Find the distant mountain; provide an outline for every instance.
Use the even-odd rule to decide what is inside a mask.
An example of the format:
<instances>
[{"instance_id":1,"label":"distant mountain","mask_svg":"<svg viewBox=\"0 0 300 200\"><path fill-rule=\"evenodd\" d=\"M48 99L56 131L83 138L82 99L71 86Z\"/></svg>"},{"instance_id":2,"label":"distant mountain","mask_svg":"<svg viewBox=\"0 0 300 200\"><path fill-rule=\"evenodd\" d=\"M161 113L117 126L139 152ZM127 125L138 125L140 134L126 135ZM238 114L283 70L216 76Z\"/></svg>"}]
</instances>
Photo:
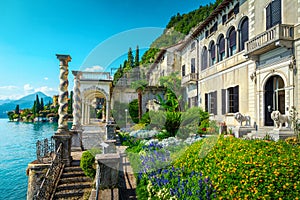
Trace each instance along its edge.
<instances>
[{"instance_id":1,"label":"distant mountain","mask_svg":"<svg viewBox=\"0 0 300 200\"><path fill-rule=\"evenodd\" d=\"M3 100L0 100L0 105L11 102L13 100L7 99Z\"/></svg>"},{"instance_id":2,"label":"distant mountain","mask_svg":"<svg viewBox=\"0 0 300 200\"><path fill-rule=\"evenodd\" d=\"M50 97L41 92L36 92L36 93L25 96L17 100L11 100L2 104L0 103L0 118L7 118L7 112L15 110L17 104L18 106L19 104L20 109L32 108L35 100L36 100L36 95L38 95L39 99L43 98L44 105L45 104L49 103L49 100L52 104L52 97Z\"/></svg>"}]
</instances>

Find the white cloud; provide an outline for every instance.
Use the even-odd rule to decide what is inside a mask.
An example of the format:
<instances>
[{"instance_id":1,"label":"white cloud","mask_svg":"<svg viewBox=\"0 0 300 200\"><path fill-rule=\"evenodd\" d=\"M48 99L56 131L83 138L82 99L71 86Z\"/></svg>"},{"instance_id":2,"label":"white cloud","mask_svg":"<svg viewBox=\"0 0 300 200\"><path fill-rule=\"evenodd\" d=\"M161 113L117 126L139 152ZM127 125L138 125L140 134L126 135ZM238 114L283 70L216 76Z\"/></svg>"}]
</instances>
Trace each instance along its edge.
<instances>
[{"instance_id":1,"label":"white cloud","mask_svg":"<svg viewBox=\"0 0 300 200\"><path fill-rule=\"evenodd\" d=\"M84 71L89 72L97 72L104 71L104 68L100 66L97 65L97 66L90 67L85 69Z\"/></svg>"},{"instance_id":2,"label":"white cloud","mask_svg":"<svg viewBox=\"0 0 300 200\"><path fill-rule=\"evenodd\" d=\"M25 84L24 86L24 90L25 94L29 94L34 92L34 88L29 84Z\"/></svg>"},{"instance_id":3,"label":"white cloud","mask_svg":"<svg viewBox=\"0 0 300 200\"><path fill-rule=\"evenodd\" d=\"M48 81L46 80L50 79L48 77L44 77L44 80Z\"/></svg>"},{"instance_id":4,"label":"white cloud","mask_svg":"<svg viewBox=\"0 0 300 200\"><path fill-rule=\"evenodd\" d=\"M19 88L16 86L10 85L8 86L0 86L0 90L14 90Z\"/></svg>"}]
</instances>

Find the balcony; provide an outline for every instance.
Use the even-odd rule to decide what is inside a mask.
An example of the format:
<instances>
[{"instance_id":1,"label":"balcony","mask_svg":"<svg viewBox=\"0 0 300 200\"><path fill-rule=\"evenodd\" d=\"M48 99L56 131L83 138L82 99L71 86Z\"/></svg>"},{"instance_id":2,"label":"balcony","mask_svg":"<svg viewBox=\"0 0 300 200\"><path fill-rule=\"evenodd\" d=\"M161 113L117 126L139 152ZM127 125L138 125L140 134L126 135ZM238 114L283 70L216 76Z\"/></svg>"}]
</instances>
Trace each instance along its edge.
<instances>
[{"instance_id":1,"label":"balcony","mask_svg":"<svg viewBox=\"0 0 300 200\"><path fill-rule=\"evenodd\" d=\"M287 48L291 48L292 47L292 43L294 39L294 25L279 24L258 35L252 39L247 42L246 43L246 51L245 56L251 57L255 57L278 47L278 46L282 46Z\"/></svg>"},{"instance_id":2,"label":"balcony","mask_svg":"<svg viewBox=\"0 0 300 200\"><path fill-rule=\"evenodd\" d=\"M198 79L198 73L192 73L188 74L183 77L182 78L182 82L181 80L182 85L183 85L190 82L196 82Z\"/></svg>"}]
</instances>

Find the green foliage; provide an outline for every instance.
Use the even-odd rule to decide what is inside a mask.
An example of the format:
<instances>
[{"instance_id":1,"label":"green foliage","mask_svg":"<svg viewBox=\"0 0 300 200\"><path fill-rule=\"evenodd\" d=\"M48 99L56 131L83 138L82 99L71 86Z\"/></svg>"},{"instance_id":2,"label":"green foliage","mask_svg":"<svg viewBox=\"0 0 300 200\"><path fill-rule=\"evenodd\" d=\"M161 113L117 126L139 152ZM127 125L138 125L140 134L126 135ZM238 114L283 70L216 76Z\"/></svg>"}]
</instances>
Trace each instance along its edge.
<instances>
[{"instance_id":1,"label":"green foliage","mask_svg":"<svg viewBox=\"0 0 300 200\"><path fill-rule=\"evenodd\" d=\"M146 125L150 124L151 122L151 121L150 117L149 112L148 112L144 113L144 114L140 120L140 123L142 123Z\"/></svg>"},{"instance_id":2,"label":"green foliage","mask_svg":"<svg viewBox=\"0 0 300 200\"><path fill-rule=\"evenodd\" d=\"M179 112L171 112L167 111L166 113L166 117L165 128L170 134L171 137L174 137L176 134L180 126L181 122L181 113Z\"/></svg>"},{"instance_id":3,"label":"green foliage","mask_svg":"<svg viewBox=\"0 0 300 200\"><path fill-rule=\"evenodd\" d=\"M145 65L151 63L153 63L156 57L156 56L160 50L159 48L149 48L143 55L141 60L141 64Z\"/></svg>"},{"instance_id":4,"label":"green foliage","mask_svg":"<svg viewBox=\"0 0 300 200\"><path fill-rule=\"evenodd\" d=\"M14 112L13 111L9 111L7 114L9 119L9 121L13 121L14 117L13 119Z\"/></svg>"},{"instance_id":5,"label":"green foliage","mask_svg":"<svg viewBox=\"0 0 300 200\"><path fill-rule=\"evenodd\" d=\"M131 118L134 123L138 123L139 121L139 115L138 111L139 111L138 103L138 99L135 99L129 103L129 113Z\"/></svg>"},{"instance_id":6,"label":"green foliage","mask_svg":"<svg viewBox=\"0 0 300 200\"><path fill-rule=\"evenodd\" d=\"M121 64L120 66L116 72L115 73L113 79L113 85L116 85L118 81L123 75L123 68Z\"/></svg>"},{"instance_id":7,"label":"green foliage","mask_svg":"<svg viewBox=\"0 0 300 200\"><path fill-rule=\"evenodd\" d=\"M159 78L160 85L161 85L168 89L169 91L166 92L171 93L172 93L176 95L179 99L181 92L181 79L179 73L180 72L172 72L171 74L167 76L163 76Z\"/></svg>"},{"instance_id":8,"label":"green foliage","mask_svg":"<svg viewBox=\"0 0 300 200\"><path fill-rule=\"evenodd\" d=\"M139 48L137 45L136 50L134 64L134 66L137 67L139 66Z\"/></svg>"},{"instance_id":9,"label":"green foliage","mask_svg":"<svg viewBox=\"0 0 300 200\"><path fill-rule=\"evenodd\" d=\"M15 112L15 114L19 114L18 115L20 114L19 105L16 105Z\"/></svg>"},{"instance_id":10,"label":"green foliage","mask_svg":"<svg viewBox=\"0 0 300 200\"><path fill-rule=\"evenodd\" d=\"M144 79L140 79L140 80L135 81L131 83L131 88L135 89L136 90L140 89L143 90L144 90L147 85L148 85L148 81Z\"/></svg>"},{"instance_id":11,"label":"green foliage","mask_svg":"<svg viewBox=\"0 0 300 200\"><path fill-rule=\"evenodd\" d=\"M243 140L232 137L225 138L221 135L215 143L210 143L207 138L193 144L173 163L174 167L178 167L196 171L201 171L206 175L210 177L217 192L217 198L222 199L226 199L229 197L233 199L294 199L299 196L300 190L300 146L293 146L288 144L283 141L275 142L266 142L262 140ZM202 156L204 152L209 152Z\"/></svg>"},{"instance_id":12,"label":"green foliage","mask_svg":"<svg viewBox=\"0 0 300 200\"><path fill-rule=\"evenodd\" d=\"M89 178L94 178L96 173L95 164L95 157L91 152L87 151L86 151L82 153L82 156L80 162L80 166L84 172L86 176L91 177Z\"/></svg>"}]
</instances>

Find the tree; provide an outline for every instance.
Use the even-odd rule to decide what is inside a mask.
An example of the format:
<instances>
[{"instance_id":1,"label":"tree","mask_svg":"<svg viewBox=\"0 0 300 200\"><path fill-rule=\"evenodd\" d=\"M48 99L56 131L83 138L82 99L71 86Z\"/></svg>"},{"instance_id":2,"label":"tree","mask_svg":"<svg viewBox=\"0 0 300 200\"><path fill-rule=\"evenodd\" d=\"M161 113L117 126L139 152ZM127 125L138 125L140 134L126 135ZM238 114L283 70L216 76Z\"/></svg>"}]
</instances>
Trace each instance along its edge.
<instances>
[{"instance_id":1,"label":"tree","mask_svg":"<svg viewBox=\"0 0 300 200\"><path fill-rule=\"evenodd\" d=\"M34 116L36 115L37 111L36 107L37 109L36 102L35 100L34 103L34 104L32 108L32 112Z\"/></svg>"},{"instance_id":2,"label":"tree","mask_svg":"<svg viewBox=\"0 0 300 200\"><path fill-rule=\"evenodd\" d=\"M136 49L135 57L134 66L135 67L139 66L139 46L137 46Z\"/></svg>"},{"instance_id":3,"label":"tree","mask_svg":"<svg viewBox=\"0 0 300 200\"><path fill-rule=\"evenodd\" d=\"M139 115L138 110L139 112L138 103L138 99L135 99L129 103L129 113L131 118L134 123L138 123L139 121Z\"/></svg>"},{"instance_id":4,"label":"tree","mask_svg":"<svg viewBox=\"0 0 300 200\"><path fill-rule=\"evenodd\" d=\"M128 51L128 53L127 66L126 66L128 69L129 70L133 68L134 64L134 60L132 51L131 46Z\"/></svg>"},{"instance_id":5,"label":"tree","mask_svg":"<svg viewBox=\"0 0 300 200\"><path fill-rule=\"evenodd\" d=\"M36 114L38 114L40 110L40 103L38 95L36 95L36 101L35 110Z\"/></svg>"},{"instance_id":6,"label":"tree","mask_svg":"<svg viewBox=\"0 0 300 200\"><path fill-rule=\"evenodd\" d=\"M40 110L44 110L44 105L43 98L41 98L40 109Z\"/></svg>"},{"instance_id":7,"label":"tree","mask_svg":"<svg viewBox=\"0 0 300 200\"><path fill-rule=\"evenodd\" d=\"M19 115L20 114L19 105L16 105L15 112L15 114Z\"/></svg>"}]
</instances>

